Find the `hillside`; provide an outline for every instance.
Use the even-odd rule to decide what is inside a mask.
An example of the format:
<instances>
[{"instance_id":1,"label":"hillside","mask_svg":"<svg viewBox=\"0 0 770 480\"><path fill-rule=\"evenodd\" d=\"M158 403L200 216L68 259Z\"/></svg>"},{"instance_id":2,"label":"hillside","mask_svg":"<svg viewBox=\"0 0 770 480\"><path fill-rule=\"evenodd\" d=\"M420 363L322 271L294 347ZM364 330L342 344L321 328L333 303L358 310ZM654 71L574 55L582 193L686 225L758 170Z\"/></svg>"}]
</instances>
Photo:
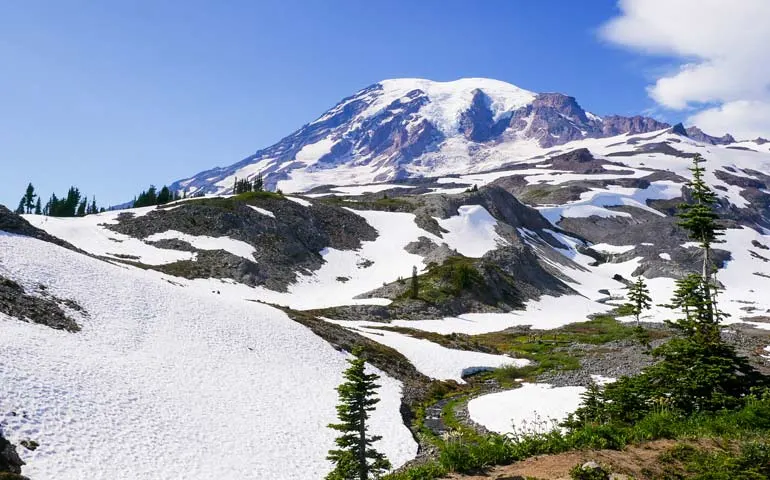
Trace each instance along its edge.
<instances>
[{"instance_id":1,"label":"hillside","mask_svg":"<svg viewBox=\"0 0 770 480\"><path fill-rule=\"evenodd\" d=\"M501 432L542 419L560 420L576 408L586 387L635 373L654 362L621 311L628 283L645 277L655 305L642 315L643 329L656 346L670 340L668 301L679 277L700 270L699 251L674 218L679 204L688 200L693 155L706 158L707 180L719 196L717 211L727 229L714 251L726 340L762 372L770 370L770 233L770 143L736 140L640 117L597 116L586 111L571 96L528 92L502 82L476 78L447 83L405 79L385 81L356 93L284 140L232 166L210 170L174 184L190 198L167 204L67 218L14 214L0 207L0 351L13 361L0 363L0 381L8 390L0 398L0 427L13 444L34 439L37 449L18 448L30 478L322 478L330 466L325 457L335 434L325 426L334 420L336 392L351 347L364 345L370 365L382 375L381 401L372 419L379 447L396 467L436 454L431 438L457 431ZM233 180L264 174L269 191L232 195Z\"/></svg>"}]
</instances>

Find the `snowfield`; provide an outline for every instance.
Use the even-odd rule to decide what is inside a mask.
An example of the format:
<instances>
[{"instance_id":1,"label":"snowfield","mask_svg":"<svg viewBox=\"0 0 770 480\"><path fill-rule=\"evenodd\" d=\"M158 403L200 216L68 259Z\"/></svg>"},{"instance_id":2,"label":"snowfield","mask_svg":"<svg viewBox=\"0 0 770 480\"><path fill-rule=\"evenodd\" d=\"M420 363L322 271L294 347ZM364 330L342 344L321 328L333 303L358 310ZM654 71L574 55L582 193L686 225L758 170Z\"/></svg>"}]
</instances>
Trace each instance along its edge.
<instances>
[{"instance_id":1,"label":"snowfield","mask_svg":"<svg viewBox=\"0 0 770 480\"><path fill-rule=\"evenodd\" d=\"M548 384L537 384L523 383L519 388L512 390L480 396L468 402L468 410L472 420L490 430L499 433L544 433L554 428L579 406L581 399L581 395L587 389L578 386L560 387L554 387Z\"/></svg>"},{"instance_id":2,"label":"snowfield","mask_svg":"<svg viewBox=\"0 0 770 480\"><path fill-rule=\"evenodd\" d=\"M155 272L113 265L31 238L0 234L0 274L20 282L31 292L43 283L54 296L76 300L89 314L81 320L82 332L72 334L0 316L0 357L13 360L0 362L0 421L11 442L32 438L41 444L37 451L21 451L26 463L25 474L37 480L190 478L194 479L319 479L331 468L325 457L335 434L325 426L335 420L336 386L341 382L346 356L276 309L200 288L172 284L167 277ZM383 375L380 392L382 400L372 418L373 431L384 436L378 446L397 467L414 456L417 448L408 429L400 422L401 383Z\"/></svg>"},{"instance_id":3,"label":"snowfield","mask_svg":"<svg viewBox=\"0 0 770 480\"><path fill-rule=\"evenodd\" d=\"M69 218L60 218L37 215L27 215L23 216L30 224L66 241L91 254L115 258L126 258L150 265L158 265L176 262L182 260L191 260L195 258L195 253L157 248L138 239L109 230L102 224L115 224L117 216L126 211L112 211L83 217ZM146 207L129 210L136 216L145 215L156 207Z\"/></svg>"}]
</instances>

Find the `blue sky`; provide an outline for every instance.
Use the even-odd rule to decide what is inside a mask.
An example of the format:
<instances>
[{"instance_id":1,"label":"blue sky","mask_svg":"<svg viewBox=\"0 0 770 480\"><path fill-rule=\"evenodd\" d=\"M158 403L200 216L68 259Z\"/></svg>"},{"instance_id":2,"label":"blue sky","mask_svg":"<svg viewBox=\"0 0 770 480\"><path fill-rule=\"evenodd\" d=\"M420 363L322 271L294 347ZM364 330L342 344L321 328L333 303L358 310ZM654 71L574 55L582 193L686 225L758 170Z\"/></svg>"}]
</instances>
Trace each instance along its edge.
<instances>
[{"instance_id":1,"label":"blue sky","mask_svg":"<svg viewBox=\"0 0 770 480\"><path fill-rule=\"evenodd\" d=\"M530 1L492 0L480 2L444 0L374 2L346 0L216 1L189 0L43 1L3 2L0 12L0 130L1 202L14 209L27 182L31 180L46 199L54 190L62 194L72 183L104 205L125 201L150 183L161 185L214 166L231 164L294 131L346 96L383 78L416 77L444 80L473 76L494 77L533 91L559 91L575 96L583 106L598 114L637 114L656 106L645 90L662 62L607 43L597 33L597 28L619 12L615 0L581 2L570 0Z\"/></svg>"}]
</instances>

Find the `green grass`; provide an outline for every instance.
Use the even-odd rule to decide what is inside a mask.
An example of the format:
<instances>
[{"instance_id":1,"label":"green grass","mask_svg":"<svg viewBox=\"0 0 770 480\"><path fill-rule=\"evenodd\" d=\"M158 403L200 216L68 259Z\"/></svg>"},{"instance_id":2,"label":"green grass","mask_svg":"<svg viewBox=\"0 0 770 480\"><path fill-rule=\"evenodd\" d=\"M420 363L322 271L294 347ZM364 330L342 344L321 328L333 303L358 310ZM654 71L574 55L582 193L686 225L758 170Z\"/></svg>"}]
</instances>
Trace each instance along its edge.
<instances>
[{"instance_id":1,"label":"green grass","mask_svg":"<svg viewBox=\"0 0 770 480\"><path fill-rule=\"evenodd\" d=\"M418 276L418 294L417 299L433 304L445 303L456 298L466 291L474 289L484 289L487 283L475 267L477 260L458 255L447 258L442 265L432 265L426 273ZM395 301L413 300L411 289L407 290L397 297Z\"/></svg>"},{"instance_id":2,"label":"green grass","mask_svg":"<svg viewBox=\"0 0 770 480\"><path fill-rule=\"evenodd\" d=\"M699 448L687 443L680 443L672 447L658 457L658 461L663 471L659 478L670 479L688 478L705 480L758 479L770 479L770 443L765 439L740 442L735 446L727 444L720 448Z\"/></svg>"},{"instance_id":3,"label":"green grass","mask_svg":"<svg viewBox=\"0 0 770 480\"><path fill-rule=\"evenodd\" d=\"M662 458L661 462L679 462L684 464L694 476L664 478L765 479L770 473L770 445L768 441L770 433L770 393L760 397L754 397L740 410L699 414L683 417L664 411L648 415L634 425L586 424L575 427L564 433L559 429L544 433L532 433L524 432L512 435L481 435L463 432L439 444L440 453L437 459L429 464L385 477L390 480L427 480L440 478L451 472L466 473L477 473L496 465L508 464L538 455L555 454L573 450L594 449L623 449L626 445L660 439L677 439L684 440L710 438L720 442L737 442L742 445L738 453L724 452L718 453L679 451L668 456L674 460ZM743 472L741 476L727 477L730 471ZM707 476L713 471L716 476Z\"/></svg>"},{"instance_id":4,"label":"green grass","mask_svg":"<svg viewBox=\"0 0 770 480\"><path fill-rule=\"evenodd\" d=\"M484 345L500 353L507 353L517 358L524 358L532 360L534 364L523 367L504 367L487 374L505 386L511 385L516 378L531 380L544 372L574 370L580 368L580 354L567 351L564 347L575 344L602 345L614 341L635 339L639 336L634 326L621 323L610 316L602 315L588 321L567 325L558 329L547 331L532 331L524 333L518 332L514 333L496 332L468 337L468 343ZM651 338L662 338L668 334L662 330L654 330L649 333Z\"/></svg>"},{"instance_id":5,"label":"green grass","mask_svg":"<svg viewBox=\"0 0 770 480\"><path fill-rule=\"evenodd\" d=\"M207 206L229 210L234 210L239 204L253 204L259 200L264 199L281 199L286 198L281 194L269 191L260 191L258 192L247 192L229 197L207 197L191 199L184 202L183 205L189 204Z\"/></svg>"},{"instance_id":6,"label":"green grass","mask_svg":"<svg viewBox=\"0 0 770 480\"><path fill-rule=\"evenodd\" d=\"M315 200L330 205L361 210L373 210L395 212L413 212L418 206L417 202L410 201L400 198L393 198L387 197L374 200L355 200L344 197L331 196L327 197L320 197Z\"/></svg>"},{"instance_id":7,"label":"green grass","mask_svg":"<svg viewBox=\"0 0 770 480\"><path fill-rule=\"evenodd\" d=\"M448 348L498 354L508 354L516 358L525 358L531 360L532 364L522 367L510 365L487 372L477 374L480 379L494 379L505 388L511 388L517 384L516 379L532 380L539 375L552 371L566 371L580 368L580 354L568 351L564 348L574 343L601 345L614 341L636 339L639 335L634 326L621 323L610 316L603 315L588 321L572 324L550 331L532 331L525 333L511 333L499 332L477 335L453 334L445 335L408 328L385 325L373 328L395 332L430 341ZM662 330L648 330L649 336L653 338L662 338L669 334Z\"/></svg>"}]
</instances>

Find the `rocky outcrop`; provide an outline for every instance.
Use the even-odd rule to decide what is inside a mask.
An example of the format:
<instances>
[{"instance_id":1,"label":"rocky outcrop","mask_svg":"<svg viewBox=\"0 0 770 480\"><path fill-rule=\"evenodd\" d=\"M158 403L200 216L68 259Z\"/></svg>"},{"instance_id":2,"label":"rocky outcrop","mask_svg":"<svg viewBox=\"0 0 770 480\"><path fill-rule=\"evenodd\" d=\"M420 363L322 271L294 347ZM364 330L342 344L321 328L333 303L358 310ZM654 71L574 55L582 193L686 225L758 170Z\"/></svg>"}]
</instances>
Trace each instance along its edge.
<instances>
[{"instance_id":1,"label":"rocky outcrop","mask_svg":"<svg viewBox=\"0 0 770 480\"><path fill-rule=\"evenodd\" d=\"M76 251L80 251L68 243L49 234L44 231L34 227L21 216L12 212L4 206L0 204L0 230L8 233L26 236L34 238L58 245Z\"/></svg>"},{"instance_id":2,"label":"rocky outcrop","mask_svg":"<svg viewBox=\"0 0 770 480\"><path fill-rule=\"evenodd\" d=\"M475 142L485 142L498 137L504 132L508 125L509 119L503 118L495 121L490 105L491 100L482 90L475 90L471 106L468 110L462 113L459 130L466 138Z\"/></svg>"},{"instance_id":3,"label":"rocky outcrop","mask_svg":"<svg viewBox=\"0 0 770 480\"><path fill-rule=\"evenodd\" d=\"M583 138L585 127L591 123L586 116L585 112L577 103L573 97L555 93L539 94L531 104L513 112L510 122L510 126L513 131L519 131L523 137L537 139L540 146L547 148Z\"/></svg>"},{"instance_id":4,"label":"rocky outcrop","mask_svg":"<svg viewBox=\"0 0 770 480\"><path fill-rule=\"evenodd\" d=\"M67 309L84 313L82 308L72 300L63 300L50 295L44 285L39 285L36 294L30 294L18 283L10 279L0 276L0 312L11 317L24 321L45 325L54 329L75 332L79 331L80 327L74 319L64 311L63 307Z\"/></svg>"},{"instance_id":5,"label":"rocky outcrop","mask_svg":"<svg viewBox=\"0 0 770 480\"><path fill-rule=\"evenodd\" d=\"M121 217L118 224L105 227L136 238L143 239L153 234L173 230L196 236L227 237L248 243L255 248L254 260L250 261L223 251L197 251L196 261L184 261L156 267L144 266L188 278L232 278L252 286L263 285L274 290L285 291L288 284L296 280L298 273L315 271L325 262L319 252L326 248L347 250L359 248L362 241L374 240L378 233L361 217L344 208L319 202L307 207L280 195L266 193L234 198L211 198L186 201L168 209L160 208L140 217ZM190 246L181 242L165 242L155 245L190 251ZM263 214L251 207L257 207L272 213L274 217Z\"/></svg>"},{"instance_id":6,"label":"rocky outcrop","mask_svg":"<svg viewBox=\"0 0 770 480\"><path fill-rule=\"evenodd\" d=\"M0 430L0 478L11 480L23 480L27 477L21 477L21 470L25 463L19 456L14 445L9 442L3 435L2 430ZM8 474L3 476L3 473Z\"/></svg>"},{"instance_id":7,"label":"rocky outcrop","mask_svg":"<svg viewBox=\"0 0 770 480\"><path fill-rule=\"evenodd\" d=\"M514 112L511 121L511 128L522 133L527 138L536 138L542 147L550 147L585 138L609 137L624 134L636 134L647 133L668 128L668 124L646 117L638 116L628 117L612 115L601 118L589 114L577 103L576 98L557 93L546 93L538 95L532 104Z\"/></svg>"},{"instance_id":8,"label":"rocky outcrop","mask_svg":"<svg viewBox=\"0 0 770 480\"><path fill-rule=\"evenodd\" d=\"M701 142L710 144L715 145L725 145L733 143L736 141L732 135L726 134L721 137L716 137L709 135L705 133L697 127L694 126L686 128L687 136L693 139Z\"/></svg>"},{"instance_id":9,"label":"rocky outcrop","mask_svg":"<svg viewBox=\"0 0 770 480\"><path fill-rule=\"evenodd\" d=\"M555 229L538 211L523 204L499 185L491 185L478 190L454 195L431 195L423 197L415 212L420 216L446 218L456 215L460 207L466 205L480 205L498 220L497 230L506 243L479 258L466 258L442 244L424 237L406 246L407 251L422 256L429 269L419 277L419 283L431 286L416 299L410 298L410 279L401 279L364 294L360 298L389 298L395 301L387 307L359 307L354 314L372 320L396 318L412 319L435 318L472 312L505 312L522 307L525 301L538 298L543 295L555 296L576 293L547 267L554 259L542 260L520 237L519 228L534 232L543 232L544 237L556 242L544 231ZM353 315L349 308L337 310L336 314ZM542 249L551 250L550 245L544 241ZM458 285L457 278L468 279Z\"/></svg>"},{"instance_id":10,"label":"rocky outcrop","mask_svg":"<svg viewBox=\"0 0 770 480\"><path fill-rule=\"evenodd\" d=\"M726 145L737 142L731 134L726 134L721 137L717 137L706 134L702 130L695 126L685 128L681 122L671 127L670 132L678 135L687 137L700 142L715 145Z\"/></svg>"},{"instance_id":11,"label":"rocky outcrop","mask_svg":"<svg viewBox=\"0 0 770 480\"><path fill-rule=\"evenodd\" d=\"M601 135L598 136L606 137L624 134L642 134L665 129L669 127L669 124L661 122L649 117L638 116L627 117L615 115L611 115L602 118L601 131Z\"/></svg>"}]
</instances>

